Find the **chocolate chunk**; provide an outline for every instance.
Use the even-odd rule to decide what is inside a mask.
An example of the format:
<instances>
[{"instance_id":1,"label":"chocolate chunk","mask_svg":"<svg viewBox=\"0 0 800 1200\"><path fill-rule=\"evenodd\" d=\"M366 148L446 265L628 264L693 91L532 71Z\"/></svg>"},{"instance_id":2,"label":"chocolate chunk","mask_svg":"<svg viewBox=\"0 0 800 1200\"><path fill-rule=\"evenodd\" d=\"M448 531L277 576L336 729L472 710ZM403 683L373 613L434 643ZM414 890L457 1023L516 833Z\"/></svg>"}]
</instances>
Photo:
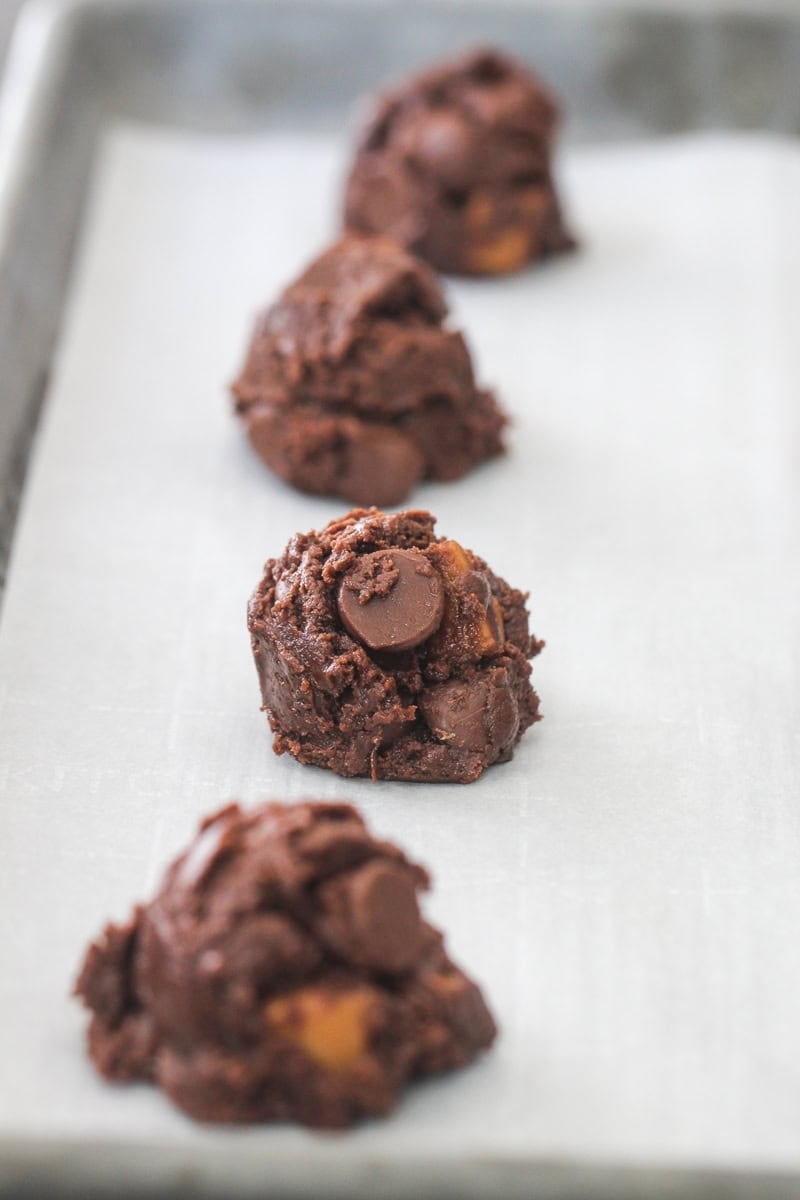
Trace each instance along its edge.
<instances>
[{"instance_id":1,"label":"chocolate chunk","mask_svg":"<svg viewBox=\"0 0 800 1200\"><path fill-rule=\"evenodd\" d=\"M461 335L445 327L446 305L434 272L386 238L344 237L313 262L258 320L241 374L232 388L236 407L256 453L284 480L303 491L340 496L355 503L397 504L422 479L458 479L479 462L502 451L501 433L506 421L492 394L477 387L467 347Z\"/></svg>"},{"instance_id":2,"label":"chocolate chunk","mask_svg":"<svg viewBox=\"0 0 800 1200\"><path fill-rule=\"evenodd\" d=\"M463 585L465 590L473 595L477 596L483 606L484 610L488 609L491 599L491 590L488 578L484 572L469 569L465 574L463 578Z\"/></svg>"},{"instance_id":3,"label":"chocolate chunk","mask_svg":"<svg viewBox=\"0 0 800 1200\"><path fill-rule=\"evenodd\" d=\"M431 688L422 695L419 701L420 710L435 737L459 749L483 753L490 747L498 759L512 746L518 735L520 720L517 702L504 671L495 671L484 677L467 681L451 681Z\"/></svg>"},{"instance_id":4,"label":"chocolate chunk","mask_svg":"<svg viewBox=\"0 0 800 1200\"><path fill-rule=\"evenodd\" d=\"M359 421L354 426L351 436L343 443L339 493L357 503L391 505L401 502L421 479L425 465L424 456L416 440L390 425L370 425Z\"/></svg>"},{"instance_id":5,"label":"chocolate chunk","mask_svg":"<svg viewBox=\"0 0 800 1200\"><path fill-rule=\"evenodd\" d=\"M484 750L488 744L488 734L485 717L486 699L486 689L482 680L471 685L458 681L453 681L432 688L421 697L419 703L420 710L435 737L451 744L457 748L479 752Z\"/></svg>"},{"instance_id":6,"label":"chocolate chunk","mask_svg":"<svg viewBox=\"0 0 800 1200\"><path fill-rule=\"evenodd\" d=\"M416 511L386 515L374 509L353 511L317 532L294 536L282 557L267 562L265 574L250 602L248 621L264 707L275 735L274 749L346 776L438 782L470 782L492 764L509 758L520 737L538 718L539 701L531 686L528 661L542 646L529 632L525 596L497 577L483 561L455 541L434 537L432 516Z\"/></svg>"},{"instance_id":7,"label":"chocolate chunk","mask_svg":"<svg viewBox=\"0 0 800 1200\"><path fill-rule=\"evenodd\" d=\"M542 83L510 56L489 50L479 50L429 69L380 98L359 144L346 188L345 225L352 233L386 233L442 271L469 275L494 274L517 270L528 262L573 248L575 244L564 224L552 174L552 148L559 115L557 105Z\"/></svg>"},{"instance_id":8,"label":"chocolate chunk","mask_svg":"<svg viewBox=\"0 0 800 1200\"><path fill-rule=\"evenodd\" d=\"M311 1126L336 1127L392 1109L404 1084L418 1075L463 1066L493 1042L497 1029L476 985L447 957L440 934L422 920L416 895L428 885L428 874L394 846L371 836L358 812L348 805L269 804L248 814L231 804L204 822L195 842L169 867L157 895L121 927L109 926L87 951L75 990L91 1013L87 1047L95 1067L107 1080L151 1080L192 1117L211 1122L297 1121Z\"/></svg>"},{"instance_id":9,"label":"chocolate chunk","mask_svg":"<svg viewBox=\"0 0 800 1200\"><path fill-rule=\"evenodd\" d=\"M420 551L411 549L375 552L359 559L354 570L343 577L338 594L338 610L345 628L362 644L375 651L405 651L419 645L432 635L440 624L444 609L444 585L440 575Z\"/></svg>"}]
</instances>

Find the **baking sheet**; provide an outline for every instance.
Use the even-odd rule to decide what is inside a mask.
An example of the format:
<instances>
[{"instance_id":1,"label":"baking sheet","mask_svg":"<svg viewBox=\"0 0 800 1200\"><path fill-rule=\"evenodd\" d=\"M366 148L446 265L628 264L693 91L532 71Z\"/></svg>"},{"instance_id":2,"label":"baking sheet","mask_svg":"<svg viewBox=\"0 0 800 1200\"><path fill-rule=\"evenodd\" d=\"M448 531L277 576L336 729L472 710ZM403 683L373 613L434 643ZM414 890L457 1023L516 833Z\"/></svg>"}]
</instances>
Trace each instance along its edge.
<instances>
[{"instance_id":1,"label":"baking sheet","mask_svg":"<svg viewBox=\"0 0 800 1200\"><path fill-rule=\"evenodd\" d=\"M104 141L72 297L18 532L0 632L0 1063L0 1145L31 1150L53 1141L90 1152L147 1148L140 1177L163 1155L178 1166L219 1151L241 1184L281 1161L319 1196L337 1174L379 1162L401 1172L425 1158L486 1169L498 1183L504 1164L557 1160L794 1169L800 1168L800 943L797 939L800 730L798 627L800 311L800 149L780 140L712 137L572 152L562 172L583 253L509 280L448 283L454 321L465 327L482 379L496 386L513 419L509 455L454 485L426 485L411 502L439 514L439 531L474 548L515 585L530 589L533 628L548 644L533 672L546 720L522 741L514 760L467 787L350 782L272 755L249 652L244 605L265 560L295 531L321 525L343 505L297 495L272 478L252 456L229 412L224 385L236 372L254 312L334 234L344 143L307 137L207 138L119 126ZM352 797L376 827L433 867L436 886L427 910L446 927L453 955L484 983L503 1032L495 1050L474 1069L412 1089L394 1118L333 1139L290 1129L210 1131L189 1123L149 1087L110 1090L94 1077L82 1053L83 1015L67 995L86 939L149 892L203 814L232 796L251 804L262 797Z\"/></svg>"}]
</instances>

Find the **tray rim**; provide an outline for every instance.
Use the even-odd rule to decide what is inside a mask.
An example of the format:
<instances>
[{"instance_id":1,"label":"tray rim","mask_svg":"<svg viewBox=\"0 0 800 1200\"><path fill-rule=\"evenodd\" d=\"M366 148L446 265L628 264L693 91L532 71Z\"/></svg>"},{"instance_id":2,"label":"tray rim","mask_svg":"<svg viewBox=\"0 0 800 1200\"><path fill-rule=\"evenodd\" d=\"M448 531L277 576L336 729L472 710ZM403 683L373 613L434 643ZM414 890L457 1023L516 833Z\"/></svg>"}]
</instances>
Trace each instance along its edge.
<instances>
[{"instance_id":1,"label":"tray rim","mask_svg":"<svg viewBox=\"0 0 800 1200\"><path fill-rule=\"evenodd\" d=\"M171 1145L150 1138L126 1142L99 1138L89 1141L65 1137L42 1139L0 1136L0 1197L26 1200L26 1196L106 1196L111 1188L122 1200L215 1195L313 1200L408 1200L423 1195L439 1200L493 1195L506 1200L643 1200L677 1200L795 1200L800 1192L800 1173L781 1167L742 1166L741 1170L697 1163L625 1162L612 1158L570 1158L562 1153L532 1157L512 1152L501 1159L497 1154L477 1152L468 1159L432 1152L386 1158L364 1150L344 1158L338 1151L347 1133L330 1135L304 1131L303 1142L290 1151L258 1146L253 1137L241 1143L234 1130L229 1141L225 1129L212 1129L208 1143L189 1141ZM264 1166L271 1172L267 1186L262 1173ZM29 1187L47 1191L20 1192Z\"/></svg>"}]
</instances>

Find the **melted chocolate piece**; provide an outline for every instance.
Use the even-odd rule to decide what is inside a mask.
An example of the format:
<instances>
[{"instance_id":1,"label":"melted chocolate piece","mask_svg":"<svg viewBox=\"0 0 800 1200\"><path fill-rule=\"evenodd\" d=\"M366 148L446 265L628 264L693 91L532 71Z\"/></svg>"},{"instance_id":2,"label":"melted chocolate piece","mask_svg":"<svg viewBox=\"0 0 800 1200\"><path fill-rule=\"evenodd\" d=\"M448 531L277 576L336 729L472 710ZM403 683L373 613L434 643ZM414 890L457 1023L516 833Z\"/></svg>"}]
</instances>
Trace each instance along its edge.
<instances>
[{"instance_id":1,"label":"melted chocolate piece","mask_svg":"<svg viewBox=\"0 0 800 1200\"><path fill-rule=\"evenodd\" d=\"M316 259L258 320L241 374L232 388L236 407L256 452L283 480L306 492L336 495L355 503L398 504L421 479L456 480L484 459L501 453L505 419L491 393L478 389L463 336L443 325L447 310L439 284L431 269L385 238L345 237Z\"/></svg>"},{"instance_id":2,"label":"melted chocolate piece","mask_svg":"<svg viewBox=\"0 0 800 1200\"><path fill-rule=\"evenodd\" d=\"M465 1065L494 1040L496 1027L477 987L447 957L441 935L423 920L416 896L428 886L428 874L393 845L373 838L356 810L345 804L268 804L247 814L232 804L205 821L195 842L171 865L154 900L136 909L126 926L109 925L87 951L75 989L91 1013L88 1037L89 1054L98 1072L111 1081L151 1080L193 1118L214 1122L296 1121L319 1127L346 1126L362 1116L388 1113L408 1079Z\"/></svg>"},{"instance_id":3,"label":"melted chocolate piece","mask_svg":"<svg viewBox=\"0 0 800 1200\"><path fill-rule=\"evenodd\" d=\"M538 718L539 701L530 684L529 660L543 645L529 634L525 596L497 577L482 560L453 541L435 537L431 514L415 511L386 515L374 509L351 512L318 532L294 536L282 557L266 563L265 573L249 604L248 622L264 707L274 734L274 750L343 775L431 782L471 782L493 763L509 759L519 738Z\"/></svg>"},{"instance_id":4,"label":"melted chocolate piece","mask_svg":"<svg viewBox=\"0 0 800 1200\"><path fill-rule=\"evenodd\" d=\"M516 270L533 260L571 249L575 243L564 225L552 175L551 155L558 118L557 104L542 83L511 57L492 50L479 50L431 68L380 98L362 136L346 188L345 225L352 233L386 233L442 271L469 275L496 274Z\"/></svg>"}]
</instances>

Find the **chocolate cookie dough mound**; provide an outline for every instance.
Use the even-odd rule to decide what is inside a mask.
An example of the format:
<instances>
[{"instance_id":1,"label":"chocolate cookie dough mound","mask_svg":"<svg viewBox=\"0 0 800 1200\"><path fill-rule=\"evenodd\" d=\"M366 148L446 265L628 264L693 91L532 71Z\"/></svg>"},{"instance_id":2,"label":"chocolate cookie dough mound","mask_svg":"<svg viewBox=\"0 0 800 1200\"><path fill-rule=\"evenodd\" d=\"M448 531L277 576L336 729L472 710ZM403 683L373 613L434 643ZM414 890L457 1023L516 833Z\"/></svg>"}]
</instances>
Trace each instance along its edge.
<instances>
[{"instance_id":1,"label":"chocolate cookie dough mound","mask_svg":"<svg viewBox=\"0 0 800 1200\"><path fill-rule=\"evenodd\" d=\"M477 987L447 958L441 935L421 918L416 894L428 887L428 874L393 845L372 838L358 812L347 804L270 804L247 814L232 804L206 820L192 846L172 864L154 901L135 910L127 926L108 926L88 951L75 989L92 1013L88 1037L89 1053L99 1073L114 1081L149 1080L161 1087L178 1106L200 1120L226 1122L291 1120L322 1127L345 1126L363 1115L389 1112L407 1079L465 1065L494 1040L496 1027Z\"/></svg>"},{"instance_id":2,"label":"chocolate cookie dough mound","mask_svg":"<svg viewBox=\"0 0 800 1200\"><path fill-rule=\"evenodd\" d=\"M434 272L386 238L345 237L317 259L258 321L241 376L233 386L236 409L260 458L282 478L303 491L338 496L355 503L399 504L420 479L453 480L502 449L501 433L505 420L492 394L477 388L468 351L462 335L442 325L447 309Z\"/></svg>"},{"instance_id":3,"label":"chocolate cookie dough mound","mask_svg":"<svg viewBox=\"0 0 800 1200\"><path fill-rule=\"evenodd\" d=\"M513 272L530 261L573 248L574 242L564 225L552 173L551 157L559 110L551 95L537 79L509 56L482 49L424 72L381 99L362 135L345 193L345 225L351 232L388 234L444 272L472 275Z\"/></svg>"},{"instance_id":4,"label":"chocolate cookie dough mound","mask_svg":"<svg viewBox=\"0 0 800 1200\"><path fill-rule=\"evenodd\" d=\"M529 661L543 645L529 634L525 596L497 577L481 559L455 542L434 536L435 518L420 510L387 515L375 509L354 511L319 531L293 537L282 557L270 561L249 605L248 622L265 711L275 734L274 750L347 776L430 782L471 782L492 763L509 760L522 734L538 717L538 699L531 686Z\"/></svg>"}]
</instances>

